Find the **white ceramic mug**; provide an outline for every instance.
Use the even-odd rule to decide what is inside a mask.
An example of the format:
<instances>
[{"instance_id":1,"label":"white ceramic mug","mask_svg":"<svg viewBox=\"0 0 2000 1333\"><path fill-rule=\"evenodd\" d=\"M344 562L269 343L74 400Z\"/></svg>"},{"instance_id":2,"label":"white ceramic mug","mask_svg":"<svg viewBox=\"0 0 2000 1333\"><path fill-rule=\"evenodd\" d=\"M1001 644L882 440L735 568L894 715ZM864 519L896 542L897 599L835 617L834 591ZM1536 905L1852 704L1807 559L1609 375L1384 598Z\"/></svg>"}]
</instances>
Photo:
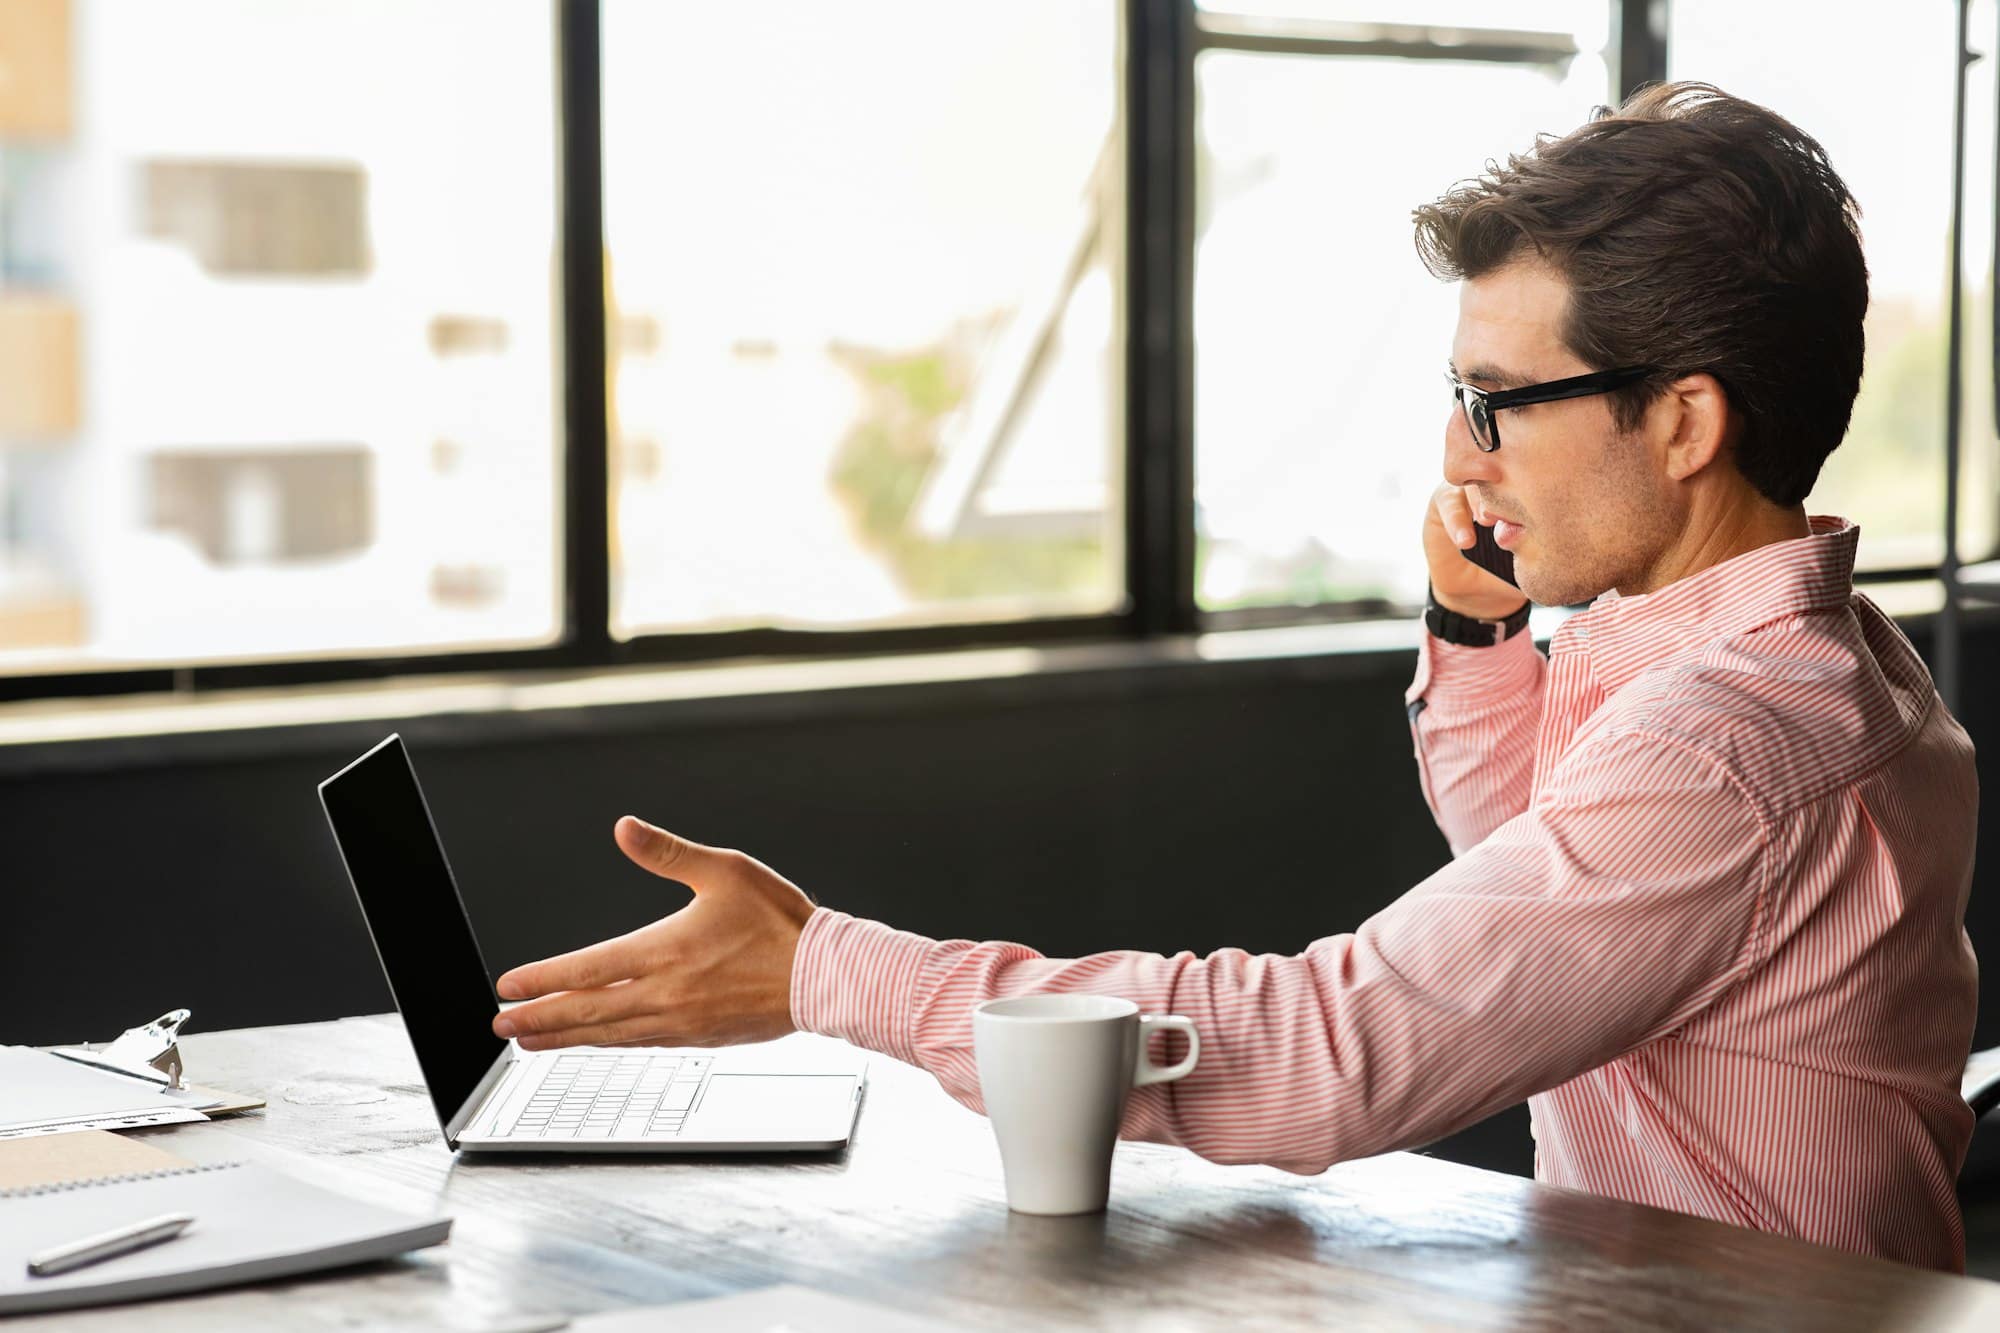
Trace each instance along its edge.
<instances>
[{"instance_id":1,"label":"white ceramic mug","mask_svg":"<svg viewBox=\"0 0 2000 1333\"><path fill-rule=\"evenodd\" d=\"M1180 1079L1194 1069L1199 1055L1199 1035L1188 1017L1142 1014L1130 1000L1095 995L1051 994L987 1001L973 1010L974 1044L982 1095L1000 1147L1009 1209L1028 1214L1061 1215L1102 1211L1107 1205L1113 1148L1130 1088ZM1153 1064L1147 1049L1151 1034L1168 1030L1184 1032L1189 1046L1185 1058L1169 1067Z\"/></svg>"}]
</instances>

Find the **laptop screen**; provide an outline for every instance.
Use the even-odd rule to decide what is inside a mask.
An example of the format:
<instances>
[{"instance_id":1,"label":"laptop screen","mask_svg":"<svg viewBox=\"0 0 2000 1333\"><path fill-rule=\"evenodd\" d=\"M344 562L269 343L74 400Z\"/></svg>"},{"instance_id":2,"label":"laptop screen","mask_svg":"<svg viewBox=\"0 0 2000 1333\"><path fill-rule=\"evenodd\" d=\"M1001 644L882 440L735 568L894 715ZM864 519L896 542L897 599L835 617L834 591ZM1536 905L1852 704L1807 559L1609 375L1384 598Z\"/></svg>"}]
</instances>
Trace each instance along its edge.
<instances>
[{"instance_id":1,"label":"laptop screen","mask_svg":"<svg viewBox=\"0 0 2000 1333\"><path fill-rule=\"evenodd\" d=\"M319 786L321 800L443 1126L455 1116L508 1044L490 1031L499 1004L408 755L398 734L390 737Z\"/></svg>"}]
</instances>

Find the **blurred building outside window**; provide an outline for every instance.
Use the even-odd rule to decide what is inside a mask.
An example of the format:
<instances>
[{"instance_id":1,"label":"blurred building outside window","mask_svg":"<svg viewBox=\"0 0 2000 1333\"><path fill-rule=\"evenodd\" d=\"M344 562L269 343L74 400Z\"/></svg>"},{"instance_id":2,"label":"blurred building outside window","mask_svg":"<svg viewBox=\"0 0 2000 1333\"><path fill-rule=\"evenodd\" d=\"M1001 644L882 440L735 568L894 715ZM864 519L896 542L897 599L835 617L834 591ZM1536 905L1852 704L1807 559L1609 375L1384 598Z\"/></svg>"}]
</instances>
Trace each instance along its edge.
<instances>
[{"instance_id":1,"label":"blurred building outside window","mask_svg":"<svg viewBox=\"0 0 2000 1333\"><path fill-rule=\"evenodd\" d=\"M548 643L558 630L553 23L547 0L353 0L275 5L248 0L11 0L0 12L0 523L0 672Z\"/></svg>"},{"instance_id":2,"label":"blurred building outside window","mask_svg":"<svg viewBox=\"0 0 2000 1333\"><path fill-rule=\"evenodd\" d=\"M541 646L560 636L562 423L554 14L547 1L10 0L0 11L0 673ZM604 0L601 51L613 636L754 628L862 629L1111 614L1124 607L1125 196L1119 5L1113 0L1034 0L992 12L909 0L719 6ZM1196 7L1194 289L1196 593L1200 609L1382 609L1422 594L1421 505L1439 476L1455 290L1425 273L1411 245L1410 208L1614 99L1607 0L1295 0ZM1873 291L1863 395L1808 507L1862 523L1864 568L1925 566L1940 559L1954 10L1940 0L1898 17L1783 0L1674 0L1669 71L1766 103L1818 136L1860 200ZM1980 560L2000 543L1991 335L1994 71L1975 61L1969 88L1961 553ZM1996 0L1973 0L1974 45L1992 45Z\"/></svg>"}]
</instances>

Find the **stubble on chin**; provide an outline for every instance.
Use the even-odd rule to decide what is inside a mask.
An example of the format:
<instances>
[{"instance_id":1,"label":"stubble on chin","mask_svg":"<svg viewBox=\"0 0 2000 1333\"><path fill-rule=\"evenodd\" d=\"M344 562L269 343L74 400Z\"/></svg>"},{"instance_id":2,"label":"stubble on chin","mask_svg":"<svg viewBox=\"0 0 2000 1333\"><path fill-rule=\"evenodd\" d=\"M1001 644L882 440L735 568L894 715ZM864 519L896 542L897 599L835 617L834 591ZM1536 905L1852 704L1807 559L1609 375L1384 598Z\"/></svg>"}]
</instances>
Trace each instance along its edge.
<instances>
[{"instance_id":1,"label":"stubble on chin","mask_svg":"<svg viewBox=\"0 0 2000 1333\"><path fill-rule=\"evenodd\" d=\"M1536 551L1516 563L1516 575L1523 592L1536 604L1544 606L1567 606L1587 604L1620 583L1618 572L1600 552L1571 550L1560 544L1550 547L1539 541L1542 534L1536 533Z\"/></svg>"},{"instance_id":2,"label":"stubble on chin","mask_svg":"<svg viewBox=\"0 0 2000 1333\"><path fill-rule=\"evenodd\" d=\"M1538 507L1538 515L1557 515L1565 530L1554 537L1534 526L1529 529L1533 550L1517 563L1516 575L1524 592L1539 606L1586 605L1613 588L1645 587L1658 552L1666 549L1674 536L1673 520L1654 495L1659 484L1645 463L1645 452L1636 439L1620 437L1581 476L1573 475Z\"/></svg>"}]
</instances>

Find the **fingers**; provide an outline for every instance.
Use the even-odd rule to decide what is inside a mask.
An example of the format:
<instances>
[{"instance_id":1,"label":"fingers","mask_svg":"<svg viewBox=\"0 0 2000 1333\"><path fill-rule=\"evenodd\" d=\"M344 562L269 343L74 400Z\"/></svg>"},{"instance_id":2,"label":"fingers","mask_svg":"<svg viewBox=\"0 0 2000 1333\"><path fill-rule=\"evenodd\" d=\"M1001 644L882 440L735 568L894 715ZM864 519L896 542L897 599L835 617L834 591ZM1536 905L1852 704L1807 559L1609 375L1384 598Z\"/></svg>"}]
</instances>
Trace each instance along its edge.
<instances>
[{"instance_id":1,"label":"fingers","mask_svg":"<svg viewBox=\"0 0 2000 1333\"><path fill-rule=\"evenodd\" d=\"M614 839L622 851L635 863L657 875L678 881L699 893L718 868L722 851L686 839L628 814L618 821L614 829Z\"/></svg>"},{"instance_id":2,"label":"fingers","mask_svg":"<svg viewBox=\"0 0 2000 1333\"><path fill-rule=\"evenodd\" d=\"M636 932L570 952L510 969L499 978L495 988L502 999L525 999L561 991L572 991L604 986L630 978L642 972L647 959Z\"/></svg>"},{"instance_id":3,"label":"fingers","mask_svg":"<svg viewBox=\"0 0 2000 1333\"><path fill-rule=\"evenodd\" d=\"M572 952L513 968L498 978L497 991L502 999L525 999L561 991L574 991L608 985L637 975L653 960L646 943L648 927ZM681 838L630 815L618 820L613 837L625 854L640 866L699 890L711 877L725 853Z\"/></svg>"},{"instance_id":4,"label":"fingers","mask_svg":"<svg viewBox=\"0 0 2000 1333\"><path fill-rule=\"evenodd\" d=\"M608 986L559 993L515 1006L495 1016L492 1027L496 1035L521 1037L552 1034L631 1021L645 1022L657 1007L650 1002L652 988L628 981Z\"/></svg>"},{"instance_id":5,"label":"fingers","mask_svg":"<svg viewBox=\"0 0 2000 1333\"><path fill-rule=\"evenodd\" d=\"M1448 483L1440 486L1434 493L1432 508L1452 542L1462 550L1474 546L1475 536L1473 528L1474 518L1463 488Z\"/></svg>"},{"instance_id":6,"label":"fingers","mask_svg":"<svg viewBox=\"0 0 2000 1333\"><path fill-rule=\"evenodd\" d=\"M651 1030L657 1026L646 1019L625 1019L619 1023L591 1023L582 1027L567 1027L558 1033L531 1033L519 1040L522 1051L559 1051L564 1047L607 1047L647 1041L660 1041L661 1034Z\"/></svg>"},{"instance_id":7,"label":"fingers","mask_svg":"<svg viewBox=\"0 0 2000 1333\"><path fill-rule=\"evenodd\" d=\"M685 990L636 980L589 991L562 994L519 1005L495 1017L493 1027L497 1036L516 1038L523 1050L543 1050L580 1045L657 1044L707 1046L762 1039L776 1034L737 1021L702 1004Z\"/></svg>"},{"instance_id":8,"label":"fingers","mask_svg":"<svg viewBox=\"0 0 2000 1333\"><path fill-rule=\"evenodd\" d=\"M628 815L615 825L614 841L639 866L696 889L697 897L679 910L626 936L513 969L497 983L501 997L529 999L493 1019L493 1031L533 1051L580 1044L657 1043L708 1045L771 1039L793 1030L790 1007L791 975L800 934L815 908L798 887L742 853L693 843Z\"/></svg>"},{"instance_id":9,"label":"fingers","mask_svg":"<svg viewBox=\"0 0 2000 1333\"><path fill-rule=\"evenodd\" d=\"M658 1018L643 1015L619 1021L585 1025L550 1032L523 1035L518 1043L523 1050L538 1051L581 1045L658 1044L684 1045L689 1043L672 1040L668 1034L662 1031Z\"/></svg>"}]
</instances>

